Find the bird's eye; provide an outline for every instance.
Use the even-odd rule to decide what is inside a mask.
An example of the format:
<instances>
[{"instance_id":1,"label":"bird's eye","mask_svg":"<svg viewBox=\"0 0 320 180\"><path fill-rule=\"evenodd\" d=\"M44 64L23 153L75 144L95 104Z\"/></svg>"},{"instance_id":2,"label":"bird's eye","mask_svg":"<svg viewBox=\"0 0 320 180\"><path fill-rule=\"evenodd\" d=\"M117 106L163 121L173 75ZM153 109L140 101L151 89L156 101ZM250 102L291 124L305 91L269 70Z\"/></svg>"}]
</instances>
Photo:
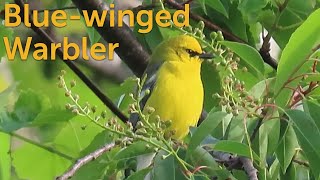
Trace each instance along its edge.
<instances>
[{"instance_id":1,"label":"bird's eye","mask_svg":"<svg viewBox=\"0 0 320 180\"><path fill-rule=\"evenodd\" d=\"M186 49L187 53L189 54L191 54L189 55L193 57L194 56L198 55L200 54L190 49Z\"/></svg>"}]
</instances>

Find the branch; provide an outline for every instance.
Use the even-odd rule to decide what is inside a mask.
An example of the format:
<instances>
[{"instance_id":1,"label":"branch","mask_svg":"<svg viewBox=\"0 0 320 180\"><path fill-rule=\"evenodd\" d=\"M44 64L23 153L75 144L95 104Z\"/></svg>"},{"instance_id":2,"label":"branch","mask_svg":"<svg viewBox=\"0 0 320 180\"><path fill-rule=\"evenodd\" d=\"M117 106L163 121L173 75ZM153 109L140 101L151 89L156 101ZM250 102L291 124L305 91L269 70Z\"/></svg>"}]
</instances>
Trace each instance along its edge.
<instances>
[{"instance_id":1,"label":"branch","mask_svg":"<svg viewBox=\"0 0 320 180\"><path fill-rule=\"evenodd\" d=\"M67 61L62 60L89 88L93 92L117 117L124 122L128 122L128 119L117 106L113 103L111 99L106 96L86 75L75 65L73 61L65 60ZM35 26L31 17L30 15L29 20L31 24L31 29L40 36L43 40L45 42L48 44L55 43L55 42L52 37L49 36L44 30L39 28ZM20 6L21 10L21 12L24 12L24 2L21 0L15 0L15 3ZM63 52L61 48L58 48L56 52L60 59L63 59ZM20 13L21 18L24 19L24 13Z\"/></svg>"},{"instance_id":2,"label":"branch","mask_svg":"<svg viewBox=\"0 0 320 180\"><path fill-rule=\"evenodd\" d=\"M104 154L105 153L109 151L114 147L115 147L115 143L109 143L111 144L107 144L91 153L84 157L80 159L78 159L76 163L68 170L62 175L56 178L56 180L66 180L71 178L81 167L98 158Z\"/></svg>"},{"instance_id":3,"label":"branch","mask_svg":"<svg viewBox=\"0 0 320 180\"><path fill-rule=\"evenodd\" d=\"M237 169L242 169L247 173L249 180L258 180L257 173L258 172L256 168L254 167L253 163L249 158L245 157L236 157L228 153L220 152L211 152L212 156L218 159L218 162L222 163L226 166L228 170Z\"/></svg>"},{"instance_id":4,"label":"branch","mask_svg":"<svg viewBox=\"0 0 320 180\"><path fill-rule=\"evenodd\" d=\"M249 159L244 157L240 157L239 159L242 164L243 169L244 169L248 176L249 180L258 180L257 173L258 172L256 168L253 166L253 162Z\"/></svg>"},{"instance_id":5,"label":"branch","mask_svg":"<svg viewBox=\"0 0 320 180\"><path fill-rule=\"evenodd\" d=\"M219 26L208 20L198 15L191 12L190 13L190 18L196 21L203 21L206 27L211 30L214 31L221 31L226 39L231 41L247 44L249 43L247 42L235 35L225 30ZM270 66L276 70L278 64L275 59L274 59L270 56L269 51L266 51L261 49L259 52L265 63L269 64ZM165 4L166 2L167 4L175 9L183 10L184 8L183 6L174 0L165 0Z\"/></svg>"},{"instance_id":6,"label":"branch","mask_svg":"<svg viewBox=\"0 0 320 180\"><path fill-rule=\"evenodd\" d=\"M107 16L104 23L103 27L98 27L96 22L94 22L94 27L99 33L103 39L110 43L119 43L120 47L116 48L115 51L118 55L128 66L133 72L136 76L141 77L147 65L149 57L150 57L148 53L138 41L131 30L124 22L122 27L118 27L117 21L115 21L114 27L110 27L110 20L109 16ZM93 11L96 10L100 16L104 10L109 10L108 6L101 0L88 1L78 0L72 0L73 2L78 8L82 15L82 10L86 10L91 17Z\"/></svg>"}]
</instances>

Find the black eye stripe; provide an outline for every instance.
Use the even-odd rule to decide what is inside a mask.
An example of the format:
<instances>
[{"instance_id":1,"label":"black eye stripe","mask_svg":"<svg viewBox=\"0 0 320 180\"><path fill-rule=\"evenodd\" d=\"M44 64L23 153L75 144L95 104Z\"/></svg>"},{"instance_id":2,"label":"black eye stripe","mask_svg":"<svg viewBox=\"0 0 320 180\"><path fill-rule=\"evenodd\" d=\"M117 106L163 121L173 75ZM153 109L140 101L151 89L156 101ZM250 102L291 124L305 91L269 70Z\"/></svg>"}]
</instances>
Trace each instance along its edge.
<instances>
[{"instance_id":1,"label":"black eye stripe","mask_svg":"<svg viewBox=\"0 0 320 180\"><path fill-rule=\"evenodd\" d=\"M200 55L199 53L194 51L190 49L186 49L187 53L190 54L191 57L195 56Z\"/></svg>"}]
</instances>

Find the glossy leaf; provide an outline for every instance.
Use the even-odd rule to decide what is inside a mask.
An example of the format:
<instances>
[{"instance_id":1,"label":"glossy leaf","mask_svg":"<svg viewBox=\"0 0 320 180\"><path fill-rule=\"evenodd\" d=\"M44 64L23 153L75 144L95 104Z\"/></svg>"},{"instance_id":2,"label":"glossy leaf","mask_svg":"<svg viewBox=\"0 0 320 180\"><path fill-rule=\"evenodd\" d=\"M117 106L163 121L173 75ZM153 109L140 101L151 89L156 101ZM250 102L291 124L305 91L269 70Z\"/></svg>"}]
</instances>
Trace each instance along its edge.
<instances>
[{"instance_id":1,"label":"glossy leaf","mask_svg":"<svg viewBox=\"0 0 320 180\"><path fill-rule=\"evenodd\" d=\"M242 0L244 1L240 1L239 5L238 9L239 8L242 13L247 19L248 21L252 23L255 22L259 15L259 14L262 10L267 4L270 1L268 0Z\"/></svg>"},{"instance_id":2,"label":"glossy leaf","mask_svg":"<svg viewBox=\"0 0 320 180\"><path fill-rule=\"evenodd\" d=\"M177 165L173 156L172 155L164 159L162 159L162 155L168 155L161 151L156 155L154 163L154 168L151 175L152 175L152 179L156 180L169 179L176 179L176 171L175 169Z\"/></svg>"},{"instance_id":3,"label":"glossy leaf","mask_svg":"<svg viewBox=\"0 0 320 180\"><path fill-rule=\"evenodd\" d=\"M114 160L126 160L131 158L136 157L140 155L148 154L148 153L152 152L152 150L147 148L145 142L141 142L139 141L125 148L120 151L115 155Z\"/></svg>"},{"instance_id":4,"label":"glossy leaf","mask_svg":"<svg viewBox=\"0 0 320 180\"><path fill-rule=\"evenodd\" d=\"M92 46L96 43L99 42L100 38L101 40L101 35L99 34L95 28L91 27L87 27L87 31L90 41L91 46Z\"/></svg>"},{"instance_id":5,"label":"glossy leaf","mask_svg":"<svg viewBox=\"0 0 320 180\"><path fill-rule=\"evenodd\" d=\"M316 179L319 177L320 171L318 167L320 166L320 140L319 142L320 136L320 131L317 127L313 119L308 115L302 111L298 110L288 110L287 114L294 124L293 126L297 136L300 145L307 158L309 161L312 172L316 178Z\"/></svg>"},{"instance_id":6,"label":"glossy leaf","mask_svg":"<svg viewBox=\"0 0 320 180\"><path fill-rule=\"evenodd\" d=\"M201 5L201 6L206 14L207 14L207 6L212 8L222 14L226 17L228 17L228 13L225 8L223 4L222 4L220 0L198 0Z\"/></svg>"},{"instance_id":7,"label":"glossy leaf","mask_svg":"<svg viewBox=\"0 0 320 180\"><path fill-rule=\"evenodd\" d=\"M66 122L74 117L76 115L69 110L58 108L51 108L51 109L40 112L34 119L32 123L32 126L46 125L50 124L61 123Z\"/></svg>"},{"instance_id":8,"label":"glossy leaf","mask_svg":"<svg viewBox=\"0 0 320 180\"><path fill-rule=\"evenodd\" d=\"M147 168L140 170L134 173L127 178L127 180L139 180L144 179L147 174L151 171L151 168Z\"/></svg>"},{"instance_id":9,"label":"glossy leaf","mask_svg":"<svg viewBox=\"0 0 320 180\"><path fill-rule=\"evenodd\" d=\"M314 0L308 0L304 1L296 0L290 0L281 15L278 22L278 26L279 28L274 32L273 37L282 50L283 49L284 49L288 42L292 34L306 19L315 9L314 4ZM272 29L272 24L264 24L268 30Z\"/></svg>"},{"instance_id":10,"label":"glossy leaf","mask_svg":"<svg viewBox=\"0 0 320 180\"><path fill-rule=\"evenodd\" d=\"M264 69L264 62L262 58L258 52L257 51L257 50L248 45L241 43L226 41L222 41L224 42L219 42L223 45L224 45L229 48L233 51L251 67L254 68L258 75L263 76L265 70Z\"/></svg>"},{"instance_id":11,"label":"glossy leaf","mask_svg":"<svg viewBox=\"0 0 320 180\"><path fill-rule=\"evenodd\" d=\"M57 0L56 3L57 3L57 7L59 8L63 8L71 2L70 0Z\"/></svg>"},{"instance_id":12,"label":"glossy leaf","mask_svg":"<svg viewBox=\"0 0 320 180\"><path fill-rule=\"evenodd\" d=\"M320 129L320 105L314 101L309 100L305 100L307 101L304 101L303 105L305 112L311 116L315 123L318 129Z\"/></svg>"},{"instance_id":13,"label":"glossy leaf","mask_svg":"<svg viewBox=\"0 0 320 180\"><path fill-rule=\"evenodd\" d=\"M213 149L216 151L226 152L234 154L237 154L238 156L242 156L246 157L251 158L251 155L249 146L245 144L237 142L225 140L221 140L223 141L220 141L214 145L213 144ZM260 161L259 157L256 153L252 151L253 156L254 160Z\"/></svg>"},{"instance_id":14,"label":"glossy leaf","mask_svg":"<svg viewBox=\"0 0 320 180\"><path fill-rule=\"evenodd\" d=\"M210 112L207 117L196 130L191 138L188 148L189 153L190 152L194 150L205 138L207 136L214 130L221 121L225 118L227 114L223 112Z\"/></svg>"},{"instance_id":15,"label":"glossy leaf","mask_svg":"<svg viewBox=\"0 0 320 180\"><path fill-rule=\"evenodd\" d=\"M0 140L1 144L0 153L0 179L5 180L10 180L11 174L11 158L9 153L11 144L11 137L7 134L0 132Z\"/></svg>"},{"instance_id":16,"label":"glossy leaf","mask_svg":"<svg viewBox=\"0 0 320 180\"><path fill-rule=\"evenodd\" d=\"M29 90L27 91L22 91L19 96L19 97L14 106L14 111L12 112L2 112L0 116L0 127L3 131L10 132L19 129L23 127L26 127L32 124L32 122L37 116L44 108L45 104L49 103L47 97L42 96L33 91Z\"/></svg>"},{"instance_id":17,"label":"glossy leaf","mask_svg":"<svg viewBox=\"0 0 320 180\"><path fill-rule=\"evenodd\" d=\"M13 39L12 35L13 37L13 30L4 26L1 22L0 24L0 63L2 58L2 57L6 55L6 51L5 51L6 49L4 43L3 38L6 37L11 41ZM0 17L0 21L2 21L1 19Z\"/></svg>"},{"instance_id":18,"label":"glossy leaf","mask_svg":"<svg viewBox=\"0 0 320 180\"><path fill-rule=\"evenodd\" d=\"M278 106L283 107L288 103L290 95L292 91L290 89L286 89L285 86L294 87L299 83L299 79L291 81L289 84L288 81L289 80L308 71L308 64L306 61L313 48L320 43L320 33L319 35L320 24L317 22L320 18L320 8L310 15L306 21L293 33L288 43L282 53L278 67L275 86L275 90L276 102Z\"/></svg>"},{"instance_id":19,"label":"glossy leaf","mask_svg":"<svg viewBox=\"0 0 320 180\"><path fill-rule=\"evenodd\" d=\"M15 171L20 179L30 179L34 180L53 179L61 174L73 163L69 160L52 153L46 150L30 144L25 143L18 148L12 152L12 163L14 167ZM32 165L29 164L32 162Z\"/></svg>"},{"instance_id":20,"label":"glossy leaf","mask_svg":"<svg viewBox=\"0 0 320 180\"><path fill-rule=\"evenodd\" d=\"M282 171L284 174L290 164L295 153L296 149L298 146L298 144L295 133L292 127L286 123L281 123L281 129L284 131L280 136L279 144L276 150L276 155L280 165Z\"/></svg>"}]
</instances>

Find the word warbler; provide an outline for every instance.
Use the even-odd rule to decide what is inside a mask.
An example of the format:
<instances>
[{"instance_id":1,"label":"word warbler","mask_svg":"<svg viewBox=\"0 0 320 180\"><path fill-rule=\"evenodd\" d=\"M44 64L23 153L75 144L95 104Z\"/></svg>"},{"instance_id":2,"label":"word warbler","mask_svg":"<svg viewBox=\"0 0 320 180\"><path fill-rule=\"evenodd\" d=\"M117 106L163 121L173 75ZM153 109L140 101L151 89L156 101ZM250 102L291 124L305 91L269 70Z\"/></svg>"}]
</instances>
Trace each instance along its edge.
<instances>
[{"instance_id":1,"label":"word warbler","mask_svg":"<svg viewBox=\"0 0 320 180\"><path fill-rule=\"evenodd\" d=\"M176 11L172 14L166 10L161 10L154 14L153 10L141 10L135 13L131 10L115 10L114 4L110 4L109 10L104 10L101 12L94 10L89 12L86 10L82 10L83 21L87 27L110 28L119 27L123 27L123 19L126 15L129 20L128 24L130 27L134 27L136 23L141 27L138 30L139 33L148 33L152 30L154 22L161 27L168 27L172 25L171 22L178 27L182 27L189 26L189 4L185 4L185 9ZM89 47L87 37L82 37L82 40L80 44L69 42L68 37L64 37L63 42L47 44L43 43L35 43L33 49L35 49L32 55L35 60L56 60L56 50L61 49L64 53L63 60L75 60L82 56L82 59L87 60L91 58L98 61L107 59L112 61L114 52L121 45L117 42L105 44L101 43L96 43ZM58 28L66 27L71 20L80 20L81 18L80 14L73 14L69 16L65 10L53 10L55 11L43 10L41 13L37 10L30 10L29 4L24 4L22 13L21 7L15 4L5 4L5 13L4 26L9 27L17 27L23 22L26 27L30 27L34 26L38 28L48 27L52 25ZM2 41L4 42L6 52L8 56L8 60L14 60L17 53L19 53L21 60L26 60L28 57L30 49L32 49L32 37L27 37L24 47L20 37L16 37L14 38L12 43L8 37L3 37ZM70 54L69 55L70 49L74 49L74 53ZM105 56L108 51L108 57Z\"/></svg>"}]
</instances>

